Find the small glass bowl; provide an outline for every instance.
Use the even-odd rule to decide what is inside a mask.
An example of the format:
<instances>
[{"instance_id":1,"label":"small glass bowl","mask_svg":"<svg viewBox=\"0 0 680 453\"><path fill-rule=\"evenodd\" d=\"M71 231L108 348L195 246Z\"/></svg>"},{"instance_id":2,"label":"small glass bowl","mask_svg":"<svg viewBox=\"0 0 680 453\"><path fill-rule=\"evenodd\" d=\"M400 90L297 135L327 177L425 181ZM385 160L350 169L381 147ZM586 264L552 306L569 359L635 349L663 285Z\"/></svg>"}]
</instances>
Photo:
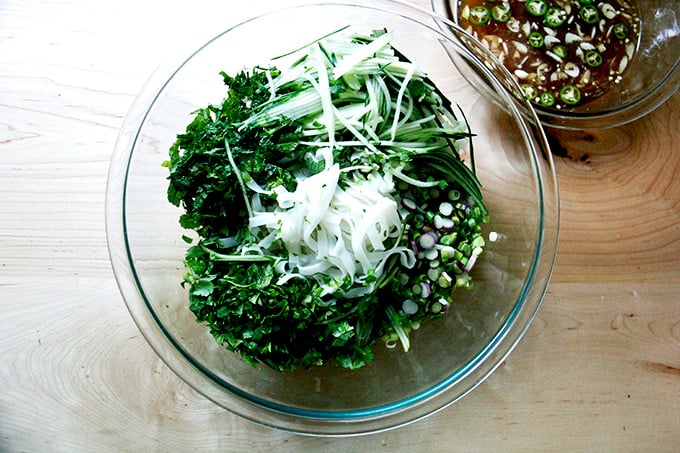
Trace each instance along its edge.
<instances>
[{"instance_id":1,"label":"small glass bowl","mask_svg":"<svg viewBox=\"0 0 680 453\"><path fill-rule=\"evenodd\" d=\"M540 124L525 117L532 107L516 99L492 73L502 71L482 48L472 52L448 33L441 32L439 20L429 11L393 1L380 0L357 3L334 2L310 4L269 12L233 26L198 49L179 65L158 71L135 100L125 120L112 158L107 193L107 235L114 274L130 313L145 338L166 364L193 388L227 410L261 424L293 432L318 435L349 435L380 431L417 420L454 402L479 385L507 356L529 327L547 287L556 254L559 214L557 185L551 154ZM489 243L474 269L475 289L459 292L460 299L445 318L425 324L413 334L410 352L377 344L374 362L353 372L330 365L283 374L265 367L255 368L218 345L204 325L197 323L188 306L187 294L180 285L184 273L183 260L186 247L178 221L181 212L166 200L168 170L161 166L176 135L183 132L196 108L221 101L226 92L219 71L234 73L246 67L268 64L273 56L282 54L348 24L362 33L385 27L395 32L394 46L422 67L448 98L459 104L473 128L477 171L492 218L484 233L495 232L499 240ZM493 100L478 91L456 68L462 64L484 73Z\"/></svg>"},{"instance_id":2,"label":"small glass bowl","mask_svg":"<svg viewBox=\"0 0 680 453\"><path fill-rule=\"evenodd\" d=\"M645 116L662 104L680 88L680 32L679 5L676 1L658 0L638 0L641 23L640 39L638 49L623 75L621 82L602 96L567 111L560 111L534 106L543 126L568 130L594 130L611 128L623 125ZM456 21L458 0L431 0L432 9L437 13Z\"/></svg>"}]
</instances>

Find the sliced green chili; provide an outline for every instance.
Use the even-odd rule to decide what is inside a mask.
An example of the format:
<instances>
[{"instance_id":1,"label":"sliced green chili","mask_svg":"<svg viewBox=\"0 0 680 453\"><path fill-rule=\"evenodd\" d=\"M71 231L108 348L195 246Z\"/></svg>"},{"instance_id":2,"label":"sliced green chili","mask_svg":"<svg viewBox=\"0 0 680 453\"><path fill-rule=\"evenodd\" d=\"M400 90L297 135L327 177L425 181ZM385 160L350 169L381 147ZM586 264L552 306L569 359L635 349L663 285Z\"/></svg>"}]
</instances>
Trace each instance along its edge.
<instances>
[{"instance_id":1,"label":"sliced green chili","mask_svg":"<svg viewBox=\"0 0 680 453\"><path fill-rule=\"evenodd\" d=\"M538 91L536 87L532 84L528 83L521 84L521 88L526 99L530 100L534 100L538 95Z\"/></svg>"},{"instance_id":2,"label":"sliced green chili","mask_svg":"<svg viewBox=\"0 0 680 453\"><path fill-rule=\"evenodd\" d=\"M546 107L551 107L555 105L556 101L555 96L552 94L548 92L544 92L540 94L539 100L540 104Z\"/></svg>"},{"instance_id":3,"label":"sliced green chili","mask_svg":"<svg viewBox=\"0 0 680 453\"><path fill-rule=\"evenodd\" d=\"M495 21L503 23L508 22L512 15L512 11L508 3L502 3L502 4L494 6L491 11L492 16Z\"/></svg>"},{"instance_id":4,"label":"sliced green chili","mask_svg":"<svg viewBox=\"0 0 680 453\"><path fill-rule=\"evenodd\" d=\"M561 44L557 44L552 46L551 51L560 58L565 59L568 55L568 47L565 45Z\"/></svg>"},{"instance_id":5,"label":"sliced green chili","mask_svg":"<svg viewBox=\"0 0 680 453\"><path fill-rule=\"evenodd\" d=\"M539 48L543 46L544 44L544 37L540 32L534 31L529 34L528 41L527 39L529 45L535 48Z\"/></svg>"},{"instance_id":6,"label":"sliced green chili","mask_svg":"<svg viewBox=\"0 0 680 453\"><path fill-rule=\"evenodd\" d=\"M579 88L572 84L568 84L563 86L559 93L559 97L561 101L568 105L575 105L579 103L581 99L581 92Z\"/></svg>"},{"instance_id":7,"label":"sliced green chili","mask_svg":"<svg viewBox=\"0 0 680 453\"><path fill-rule=\"evenodd\" d=\"M527 0L525 4L525 8L527 12L533 16L540 17L545 15L548 9L548 3L544 0Z\"/></svg>"},{"instance_id":8,"label":"sliced green chili","mask_svg":"<svg viewBox=\"0 0 680 453\"><path fill-rule=\"evenodd\" d=\"M472 7L470 11L470 21L477 25L484 25L488 24L491 18L491 14L489 9L482 5L477 5Z\"/></svg>"},{"instance_id":9,"label":"sliced green chili","mask_svg":"<svg viewBox=\"0 0 680 453\"><path fill-rule=\"evenodd\" d=\"M591 67L598 67L604 62L603 58L601 54L595 50L588 50L584 56L584 60L587 65Z\"/></svg>"},{"instance_id":10,"label":"sliced green chili","mask_svg":"<svg viewBox=\"0 0 680 453\"><path fill-rule=\"evenodd\" d=\"M579 10L579 17L587 24L592 25L597 23L600 19L598 10L595 6L589 5L584 5Z\"/></svg>"},{"instance_id":11,"label":"sliced green chili","mask_svg":"<svg viewBox=\"0 0 680 453\"><path fill-rule=\"evenodd\" d=\"M555 28L560 26L566 22L568 16L567 13L564 9L557 7L552 7L547 10L545 17L545 22L547 26Z\"/></svg>"},{"instance_id":12,"label":"sliced green chili","mask_svg":"<svg viewBox=\"0 0 680 453\"><path fill-rule=\"evenodd\" d=\"M620 40L624 40L628 38L629 36L629 30L628 26L624 23L619 22L619 23L614 24L613 28L613 32L614 36Z\"/></svg>"}]
</instances>

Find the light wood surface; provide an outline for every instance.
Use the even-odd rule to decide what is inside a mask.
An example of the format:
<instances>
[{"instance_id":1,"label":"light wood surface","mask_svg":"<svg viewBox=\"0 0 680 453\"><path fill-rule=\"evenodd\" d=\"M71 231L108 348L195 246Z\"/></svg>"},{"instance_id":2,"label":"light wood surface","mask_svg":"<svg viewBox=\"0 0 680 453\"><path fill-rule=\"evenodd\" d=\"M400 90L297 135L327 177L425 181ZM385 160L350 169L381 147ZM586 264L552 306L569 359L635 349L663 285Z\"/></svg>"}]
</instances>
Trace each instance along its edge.
<instances>
[{"instance_id":1,"label":"light wood surface","mask_svg":"<svg viewBox=\"0 0 680 453\"><path fill-rule=\"evenodd\" d=\"M520 345L498 371L464 400L420 422L393 431L354 438L326 439L293 435L257 426L220 409L185 385L156 356L137 330L116 287L106 249L104 198L109 160L125 112L162 56L185 52L251 11L279 1L105 2L79 0L46 2L4 0L0 2L0 451L369 451L505 451L510 450L671 451L680 449L680 140L680 93L675 95L652 115L623 127L595 133L558 133L567 155L555 157L562 205L561 237L554 275L539 315Z\"/></svg>"}]
</instances>

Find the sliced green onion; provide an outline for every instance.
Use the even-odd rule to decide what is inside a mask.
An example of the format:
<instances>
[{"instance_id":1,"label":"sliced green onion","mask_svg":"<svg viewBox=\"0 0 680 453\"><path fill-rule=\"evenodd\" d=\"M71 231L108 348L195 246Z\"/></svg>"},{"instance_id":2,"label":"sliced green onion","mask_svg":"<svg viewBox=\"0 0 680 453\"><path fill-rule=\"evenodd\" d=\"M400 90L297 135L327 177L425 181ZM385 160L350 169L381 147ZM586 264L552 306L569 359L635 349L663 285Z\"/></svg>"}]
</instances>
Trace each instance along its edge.
<instances>
[{"instance_id":1,"label":"sliced green onion","mask_svg":"<svg viewBox=\"0 0 680 453\"><path fill-rule=\"evenodd\" d=\"M581 92L579 88L572 84L564 85L560 91L559 96L561 101L568 105L575 105L579 103L581 99Z\"/></svg>"},{"instance_id":2,"label":"sliced green onion","mask_svg":"<svg viewBox=\"0 0 680 453\"><path fill-rule=\"evenodd\" d=\"M525 7L526 11L533 16L540 17L545 15L548 9L548 3L544 0L527 0Z\"/></svg>"},{"instance_id":3,"label":"sliced green onion","mask_svg":"<svg viewBox=\"0 0 680 453\"><path fill-rule=\"evenodd\" d=\"M477 25L483 25L488 24L491 18L491 14L490 10L486 7L482 5L477 5L472 7L469 14L470 21Z\"/></svg>"}]
</instances>

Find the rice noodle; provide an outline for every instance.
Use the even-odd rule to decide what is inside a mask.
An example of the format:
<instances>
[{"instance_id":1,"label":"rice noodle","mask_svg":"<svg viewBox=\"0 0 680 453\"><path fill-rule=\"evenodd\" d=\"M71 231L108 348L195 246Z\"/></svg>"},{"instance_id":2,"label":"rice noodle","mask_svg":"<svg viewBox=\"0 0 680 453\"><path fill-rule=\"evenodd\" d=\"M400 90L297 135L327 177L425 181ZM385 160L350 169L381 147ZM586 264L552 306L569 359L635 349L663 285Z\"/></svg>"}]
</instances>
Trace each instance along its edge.
<instances>
[{"instance_id":1,"label":"rice noodle","mask_svg":"<svg viewBox=\"0 0 680 453\"><path fill-rule=\"evenodd\" d=\"M412 267L415 262L415 255L410 248L398 245L402 230L402 219L399 213L398 204L392 195L394 188L392 177L375 172L366 175L358 171L343 175L343 184L339 185L341 170L338 164L334 163L329 168L299 181L295 191L291 192L282 187L276 187L277 205L273 211L255 210L249 222L250 231L261 241L255 246L265 248L271 246L273 237L280 240L288 252L288 262L278 268L282 273L279 284L298 276L316 278L325 295L337 291L337 282L349 278L355 287L344 293L344 297L358 297L374 290L373 284L366 284L366 277L370 274L380 277L389 258L398 254L403 266Z\"/></svg>"}]
</instances>

